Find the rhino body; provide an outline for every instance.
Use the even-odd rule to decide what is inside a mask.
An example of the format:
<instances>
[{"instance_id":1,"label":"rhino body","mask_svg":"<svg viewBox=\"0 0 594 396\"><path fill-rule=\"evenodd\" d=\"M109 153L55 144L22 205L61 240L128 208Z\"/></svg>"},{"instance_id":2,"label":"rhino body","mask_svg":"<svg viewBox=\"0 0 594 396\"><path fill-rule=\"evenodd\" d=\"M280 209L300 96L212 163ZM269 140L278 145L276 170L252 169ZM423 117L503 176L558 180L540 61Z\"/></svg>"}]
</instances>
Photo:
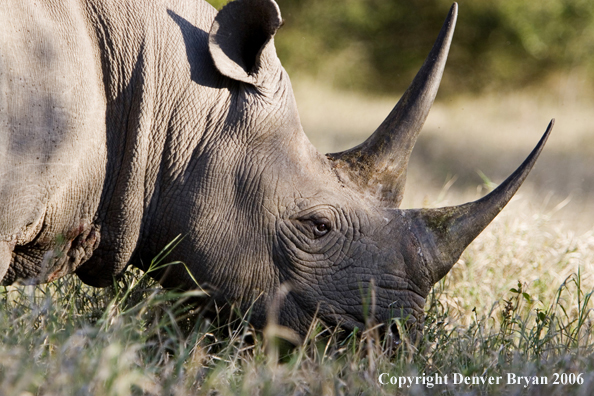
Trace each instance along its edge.
<instances>
[{"instance_id":1,"label":"rhino body","mask_svg":"<svg viewBox=\"0 0 594 396\"><path fill-rule=\"evenodd\" d=\"M366 142L346 152L322 155L310 143L302 130L289 79L274 50L274 36L283 21L274 0L236 0L218 12L202 0L158 0L142 2L131 0L9 0L0 13L0 277L6 285L21 279L31 282L48 282L74 271L86 284L105 286L130 263L144 269L155 255L179 234L185 238L167 259L186 262L192 276L179 264L157 274L160 282L167 287L194 288L194 277L218 304L229 302L252 311L251 320L257 327L265 326L272 302L279 300L278 322L304 334L315 315L332 326L363 327L367 320L383 323L404 316L421 329L425 299L432 286L448 272L465 248L508 202L533 166L551 128L522 166L496 190L479 201L448 209L398 210L403 192L408 158L437 91L453 32L458 7L454 5L424 66L391 114ZM371 318L364 316L364 305L373 304Z\"/></svg>"}]
</instances>

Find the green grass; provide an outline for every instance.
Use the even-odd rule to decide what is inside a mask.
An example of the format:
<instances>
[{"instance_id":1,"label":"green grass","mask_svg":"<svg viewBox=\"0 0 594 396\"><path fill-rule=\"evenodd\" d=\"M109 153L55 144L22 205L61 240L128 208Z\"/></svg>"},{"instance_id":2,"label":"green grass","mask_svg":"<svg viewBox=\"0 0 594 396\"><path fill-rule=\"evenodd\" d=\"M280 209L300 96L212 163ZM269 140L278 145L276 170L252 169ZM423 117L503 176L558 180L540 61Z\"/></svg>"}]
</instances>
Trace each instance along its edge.
<instances>
[{"instance_id":1,"label":"green grass","mask_svg":"<svg viewBox=\"0 0 594 396\"><path fill-rule=\"evenodd\" d=\"M435 287L426 304L426 322L423 340L415 344L406 338L396 346L379 337L377 329L364 329L356 334L338 334L319 323L314 324L303 345L292 347L283 339L282 329L271 328L256 333L239 314L228 321L210 322L186 303L199 292L185 293L164 291L140 271L130 270L109 289L95 289L85 286L74 277L67 277L50 284L37 286L13 286L0 289L0 394L13 395L182 395L205 394L237 395L368 394L523 394L587 394L594 384L591 311L592 280L587 269L593 251L590 233L578 238L550 227L546 218L535 219L527 214L519 201L467 250L451 274ZM409 389L379 384L378 376L387 373L384 377L449 375L449 386L439 385L430 388L420 385ZM503 377L500 385L452 385L454 372L466 376ZM523 376L547 376L549 386L505 385L508 372ZM581 374L582 385L551 385L556 373Z\"/></svg>"}]
</instances>

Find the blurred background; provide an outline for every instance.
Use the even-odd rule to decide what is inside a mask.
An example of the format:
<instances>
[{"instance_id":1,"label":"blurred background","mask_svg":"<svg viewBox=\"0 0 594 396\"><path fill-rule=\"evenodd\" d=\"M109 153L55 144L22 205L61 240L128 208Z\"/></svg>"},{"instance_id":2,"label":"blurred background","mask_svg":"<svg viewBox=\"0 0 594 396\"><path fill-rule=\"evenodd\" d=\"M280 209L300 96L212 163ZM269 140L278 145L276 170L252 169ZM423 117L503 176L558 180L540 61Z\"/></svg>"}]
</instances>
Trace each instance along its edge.
<instances>
[{"instance_id":1,"label":"blurred background","mask_svg":"<svg viewBox=\"0 0 594 396\"><path fill-rule=\"evenodd\" d=\"M520 0L460 1L456 31L439 94L413 153L403 207L436 206L455 204L480 197L514 171L538 141L551 118L556 118L555 129L539 161L515 201L522 201L521 212L536 213L577 232L592 230L594 225L594 97L594 2L590 0L546 0L535 2ZM286 23L275 38L278 55L291 77L304 128L313 143L322 153L340 150L359 143L375 130L409 84L431 48L452 3L448 0L277 0ZM226 0L208 0L219 9Z\"/></svg>"}]
</instances>

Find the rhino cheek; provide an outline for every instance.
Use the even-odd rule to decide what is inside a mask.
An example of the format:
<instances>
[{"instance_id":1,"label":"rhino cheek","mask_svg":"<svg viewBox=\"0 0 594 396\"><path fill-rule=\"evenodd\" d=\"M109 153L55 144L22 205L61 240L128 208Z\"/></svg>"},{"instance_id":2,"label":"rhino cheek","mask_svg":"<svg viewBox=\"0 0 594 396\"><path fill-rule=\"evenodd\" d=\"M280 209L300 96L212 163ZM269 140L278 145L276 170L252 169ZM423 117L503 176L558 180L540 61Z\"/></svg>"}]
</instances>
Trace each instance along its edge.
<instances>
[{"instance_id":1,"label":"rhino cheek","mask_svg":"<svg viewBox=\"0 0 594 396\"><path fill-rule=\"evenodd\" d=\"M279 223L279 244L275 261L281 270L281 282L289 284L291 291L287 299L287 322L295 322L292 312L297 311L308 317L316 316L331 324L339 324L348 329L356 327L362 328L368 320L379 322L387 322L393 317L408 317L415 322L422 322L424 299L420 294L420 289L411 281L404 265L405 261L403 257L391 251L396 248L394 241L390 241L390 231L384 226L374 228L368 214L351 216L343 215L340 223L344 225L344 229L336 230L325 239L313 242L286 223ZM377 234L387 234L378 243Z\"/></svg>"},{"instance_id":2,"label":"rhino cheek","mask_svg":"<svg viewBox=\"0 0 594 396\"><path fill-rule=\"evenodd\" d=\"M394 318L408 318L408 321L422 327L425 299L432 285L423 262L423 257L419 255L421 251L414 235L403 221L385 221L384 216L376 218L369 218L370 224L383 224L383 226L361 230L364 236L351 247L350 260L342 272L334 275L335 279L342 279L346 284L337 303L346 307L346 314L362 320L370 320L377 323L387 323ZM368 312L366 318L362 317L365 308Z\"/></svg>"}]
</instances>

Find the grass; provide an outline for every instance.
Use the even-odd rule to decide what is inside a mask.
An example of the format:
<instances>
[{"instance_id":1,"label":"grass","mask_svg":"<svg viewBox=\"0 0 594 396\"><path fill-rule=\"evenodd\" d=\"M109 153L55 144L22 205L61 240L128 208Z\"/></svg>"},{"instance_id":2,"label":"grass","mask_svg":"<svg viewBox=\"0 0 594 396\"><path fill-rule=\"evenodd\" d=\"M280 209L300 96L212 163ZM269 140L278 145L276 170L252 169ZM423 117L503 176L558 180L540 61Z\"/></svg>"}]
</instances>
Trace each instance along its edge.
<instances>
[{"instance_id":1,"label":"grass","mask_svg":"<svg viewBox=\"0 0 594 396\"><path fill-rule=\"evenodd\" d=\"M137 270L130 270L109 289L96 289L85 286L74 277L65 277L49 285L2 287L0 297L0 394L13 395L187 395L200 394L245 395L422 394L587 394L594 384L594 358L592 340L592 297L591 259L594 252L594 235L579 236L554 228L546 217L533 218L518 199L506 213L466 251L450 275L436 285L426 304L426 322L423 340L415 344L405 337L397 347L378 336L377 329L364 329L356 335L340 335L318 323L314 324L303 345L291 347L274 328L256 333L239 314L227 322L211 322L193 310L188 301L199 292L184 293L161 290L149 277ZM409 389L378 382L381 373L388 373L383 378L449 376L449 385L415 386ZM500 385L476 385L452 384L454 372L469 377L503 377ZM505 384L508 373L524 376L546 377L550 384L528 387ZM556 376L562 373L580 375L583 385L551 385Z\"/></svg>"},{"instance_id":2,"label":"grass","mask_svg":"<svg viewBox=\"0 0 594 396\"><path fill-rule=\"evenodd\" d=\"M467 394L589 395L594 387L594 358L592 338L592 291L594 287L594 233L591 227L593 217L580 203L587 202L589 191L567 191L560 185L546 181L562 175L537 172L543 161L545 170L581 154L574 146L587 151L579 123L568 141L556 145L552 138L546 149L557 154L538 162L535 175L494 222L469 247L447 277L435 286L427 301L424 338L415 344L405 336L397 346L378 336L378 329L362 329L356 334L341 334L316 322L302 345L291 347L281 329L271 327L260 333L253 330L240 312L228 320L206 318L189 303L199 292L164 291L142 272L130 269L108 289L89 288L74 277L66 277L47 285L0 287L0 395L326 395ZM519 139L520 148L510 144L514 131L497 141L495 133L516 121L521 125L531 124L541 105L514 112L516 98L487 112L482 125L477 118L470 123L482 132L462 140L463 132L448 134L440 129L443 121L457 126L462 115L453 109L462 107L478 113L483 106L497 103L493 97L438 105L432 119L428 120L419 148L422 155L412 162L406 206L442 206L474 199L493 187L489 177L497 180L514 170L511 157L499 164L492 153L526 154L539 137ZM296 88L306 130L323 152L344 148L375 128L394 101L390 100L343 96L339 104L329 92L313 92L322 102L345 108L357 120L343 119L342 127L332 109L324 108L323 117L307 110L323 107L299 99L304 86L310 95L313 87L303 85ZM438 139L442 152L465 152L470 144L474 149L464 160L473 173L480 161L482 174L457 174L454 161L431 148L431 139ZM448 385L402 387L379 383L385 381L407 377L425 379L448 375ZM548 385L507 384L507 375L547 377ZM452 384L456 373L479 382L473 385ZM578 167L571 178L588 177L588 167ZM431 167L444 173L424 177L422 172ZM166 265L163 255L155 260L154 266ZM499 384L488 384L488 379L502 377ZM473 147L484 135L487 144ZM565 384L552 385L557 375ZM360 118L356 109L363 109L366 115ZM571 194L571 204L562 202Z\"/></svg>"}]
</instances>

